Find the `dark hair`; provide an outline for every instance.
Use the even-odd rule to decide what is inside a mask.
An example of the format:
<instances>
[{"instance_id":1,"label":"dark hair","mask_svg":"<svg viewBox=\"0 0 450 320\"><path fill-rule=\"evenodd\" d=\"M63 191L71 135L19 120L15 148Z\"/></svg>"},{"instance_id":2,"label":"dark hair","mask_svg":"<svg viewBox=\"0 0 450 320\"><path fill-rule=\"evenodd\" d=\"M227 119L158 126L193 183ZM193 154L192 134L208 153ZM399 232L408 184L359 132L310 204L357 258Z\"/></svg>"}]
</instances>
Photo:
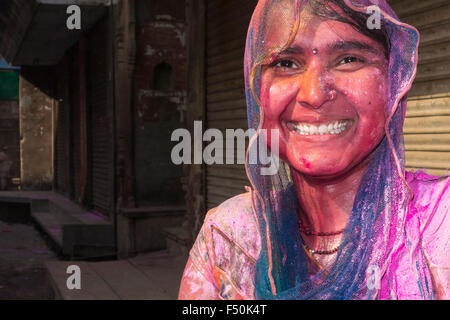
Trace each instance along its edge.
<instances>
[{"instance_id":1,"label":"dark hair","mask_svg":"<svg viewBox=\"0 0 450 320\"><path fill-rule=\"evenodd\" d=\"M385 48L386 58L389 58L389 56L391 45L385 24L381 23L381 29L374 29L372 30L367 27L367 23L368 15L360 12L354 11L345 4L343 0L309 0L308 4L311 11L314 15L325 18L342 22L351 25L355 30L380 43ZM339 13L329 4L334 4L342 10L343 14Z\"/></svg>"}]
</instances>

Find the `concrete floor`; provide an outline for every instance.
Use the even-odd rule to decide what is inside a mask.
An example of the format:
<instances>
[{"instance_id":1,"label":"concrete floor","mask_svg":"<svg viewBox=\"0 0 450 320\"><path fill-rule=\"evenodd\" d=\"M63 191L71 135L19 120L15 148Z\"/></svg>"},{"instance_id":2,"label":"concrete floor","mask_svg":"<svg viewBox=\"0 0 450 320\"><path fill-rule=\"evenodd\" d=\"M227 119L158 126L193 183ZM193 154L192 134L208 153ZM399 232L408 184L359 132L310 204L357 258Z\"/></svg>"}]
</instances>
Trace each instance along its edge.
<instances>
[{"instance_id":1,"label":"concrete floor","mask_svg":"<svg viewBox=\"0 0 450 320\"><path fill-rule=\"evenodd\" d=\"M36 230L32 224L29 215L29 209L22 205L9 205L0 204L0 300L13 299L34 299L32 300L52 299L54 295L48 280L44 264L44 261L56 258L55 254L47 247L46 242Z\"/></svg>"},{"instance_id":2,"label":"concrete floor","mask_svg":"<svg viewBox=\"0 0 450 320\"><path fill-rule=\"evenodd\" d=\"M68 261L47 261L46 265L51 277L52 284L55 290L55 299L68 300L177 300L179 287L184 268L188 257L181 255L175 256L166 250L137 255L133 258L123 260L96 262ZM80 270L80 289L67 289L67 275L66 271L69 265L76 265Z\"/></svg>"},{"instance_id":3,"label":"concrete floor","mask_svg":"<svg viewBox=\"0 0 450 320\"><path fill-rule=\"evenodd\" d=\"M0 300L12 299L16 300L81 299L99 299L141 300L145 299L156 300L172 300L177 298L180 281L187 259L186 254L166 250L144 254L126 260L95 262L71 261L60 261L55 253L49 247L44 235L38 232L32 222L29 208L26 204L0 203ZM67 290L66 283L68 275L66 271L67 265L80 265L82 272L82 290Z\"/></svg>"}]
</instances>

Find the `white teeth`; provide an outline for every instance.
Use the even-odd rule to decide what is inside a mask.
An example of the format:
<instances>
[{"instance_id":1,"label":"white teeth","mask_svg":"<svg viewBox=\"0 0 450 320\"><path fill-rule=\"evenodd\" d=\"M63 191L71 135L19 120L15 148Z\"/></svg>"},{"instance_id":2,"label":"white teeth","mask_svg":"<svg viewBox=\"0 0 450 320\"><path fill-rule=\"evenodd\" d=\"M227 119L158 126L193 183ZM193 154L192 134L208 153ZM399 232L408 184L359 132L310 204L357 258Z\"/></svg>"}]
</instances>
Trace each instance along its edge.
<instances>
[{"instance_id":1,"label":"white teeth","mask_svg":"<svg viewBox=\"0 0 450 320\"><path fill-rule=\"evenodd\" d=\"M306 124L291 122L288 123L288 128L292 129L301 135L323 135L327 134L332 135L336 135L342 133L347 127L350 122L351 121L345 120L341 121L336 121L331 123L318 125Z\"/></svg>"}]
</instances>

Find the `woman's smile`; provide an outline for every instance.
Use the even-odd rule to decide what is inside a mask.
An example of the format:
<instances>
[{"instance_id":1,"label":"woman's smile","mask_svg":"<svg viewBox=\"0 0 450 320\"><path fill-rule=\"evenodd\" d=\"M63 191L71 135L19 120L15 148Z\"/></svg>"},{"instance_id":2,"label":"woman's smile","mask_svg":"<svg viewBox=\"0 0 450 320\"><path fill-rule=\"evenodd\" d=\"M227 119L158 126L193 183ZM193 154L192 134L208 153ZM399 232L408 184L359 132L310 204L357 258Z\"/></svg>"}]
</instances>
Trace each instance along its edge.
<instances>
[{"instance_id":1,"label":"woman's smile","mask_svg":"<svg viewBox=\"0 0 450 320\"><path fill-rule=\"evenodd\" d=\"M304 138L313 138L313 140L317 140L321 141L336 137L342 136L348 132L355 122L351 119L341 119L343 120L322 121L318 122L296 121L291 121L283 122L284 125L290 133L297 135L304 136Z\"/></svg>"}]
</instances>

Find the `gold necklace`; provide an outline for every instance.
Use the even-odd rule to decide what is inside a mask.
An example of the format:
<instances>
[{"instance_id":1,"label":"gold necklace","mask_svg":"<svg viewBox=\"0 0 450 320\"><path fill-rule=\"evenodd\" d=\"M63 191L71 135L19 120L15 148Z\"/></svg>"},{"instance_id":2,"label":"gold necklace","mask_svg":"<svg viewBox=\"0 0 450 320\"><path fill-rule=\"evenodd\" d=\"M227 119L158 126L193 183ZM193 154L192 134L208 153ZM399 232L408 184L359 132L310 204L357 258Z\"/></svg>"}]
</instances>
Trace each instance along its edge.
<instances>
[{"instance_id":1,"label":"gold necklace","mask_svg":"<svg viewBox=\"0 0 450 320\"><path fill-rule=\"evenodd\" d=\"M302 238L302 243L305 250L306 250L312 254L329 255L333 254L339 250L340 246L340 244L335 248L331 250L326 250L322 251L318 250L314 250L308 247L304 240Z\"/></svg>"},{"instance_id":2,"label":"gold necklace","mask_svg":"<svg viewBox=\"0 0 450 320\"><path fill-rule=\"evenodd\" d=\"M311 236L309 235L318 236L332 236L342 234L345 230L345 228L342 229L337 231L331 232L319 232L311 230L309 227L305 227L299 220L299 226L300 232L305 234L306 235Z\"/></svg>"}]
</instances>

